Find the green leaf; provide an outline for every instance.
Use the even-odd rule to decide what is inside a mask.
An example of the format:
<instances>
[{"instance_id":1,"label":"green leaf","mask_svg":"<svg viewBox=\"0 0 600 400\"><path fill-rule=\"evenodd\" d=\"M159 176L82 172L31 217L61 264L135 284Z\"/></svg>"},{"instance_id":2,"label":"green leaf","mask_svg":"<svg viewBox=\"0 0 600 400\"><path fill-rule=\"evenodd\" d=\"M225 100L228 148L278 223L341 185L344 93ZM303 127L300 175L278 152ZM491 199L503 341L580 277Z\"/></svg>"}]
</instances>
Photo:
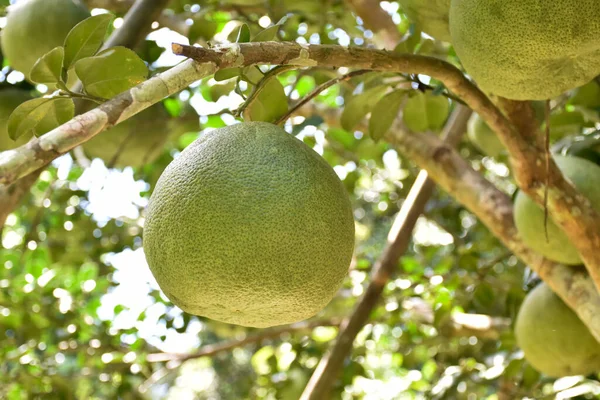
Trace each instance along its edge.
<instances>
[{"instance_id":1,"label":"green leaf","mask_svg":"<svg viewBox=\"0 0 600 400\"><path fill-rule=\"evenodd\" d=\"M447 99L441 95L437 96L430 93L416 92L413 96L408 99L403 111L403 121L410 130L417 132L421 132L431 130L435 131L440 129L443 125L449 114L449 103Z\"/></svg>"},{"instance_id":2,"label":"green leaf","mask_svg":"<svg viewBox=\"0 0 600 400\"><path fill-rule=\"evenodd\" d=\"M260 92L246 108L244 111L244 119L254 121L260 121L273 122L283 115L288 111L287 98L285 94L283 86L276 77L270 77L263 87L262 87Z\"/></svg>"},{"instance_id":3,"label":"green leaf","mask_svg":"<svg viewBox=\"0 0 600 400\"><path fill-rule=\"evenodd\" d=\"M219 27L218 23L206 18L206 16L202 16L194 19L189 31L188 36L190 43L195 43L199 39L209 40L213 37Z\"/></svg>"},{"instance_id":4,"label":"green leaf","mask_svg":"<svg viewBox=\"0 0 600 400\"><path fill-rule=\"evenodd\" d=\"M272 26L267 28L258 33L252 40L252 42L257 42L272 41L276 39L276 36L280 27L279 25L274 25Z\"/></svg>"},{"instance_id":5,"label":"green leaf","mask_svg":"<svg viewBox=\"0 0 600 400\"><path fill-rule=\"evenodd\" d=\"M225 68L227 69L218 70L214 75L214 79L217 81L221 81L233 78L238 76L241 74L242 70L241 68Z\"/></svg>"},{"instance_id":6,"label":"green leaf","mask_svg":"<svg viewBox=\"0 0 600 400\"><path fill-rule=\"evenodd\" d=\"M88 94L102 98L109 99L131 88L144 81L148 75L148 69L146 65L134 51L124 47L113 47L98 53L98 55L81 59L75 63L75 70L79 78L82 82L85 90Z\"/></svg>"},{"instance_id":7,"label":"green leaf","mask_svg":"<svg viewBox=\"0 0 600 400\"><path fill-rule=\"evenodd\" d=\"M64 55L64 49L62 46L58 46L46 53L35 63L30 72L29 77L34 83L47 84L56 83L61 81L61 74Z\"/></svg>"},{"instance_id":8,"label":"green leaf","mask_svg":"<svg viewBox=\"0 0 600 400\"><path fill-rule=\"evenodd\" d=\"M575 91L575 95L569 100L569 104L582 106L590 108L595 108L600 107L600 85L596 80L592 80L592 81L583 86L582 86Z\"/></svg>"},{"instance_id":9,"label":"green leaf","mask_svg":"<svg viewBox=\"0 0 600 400\"><path fill-rule=\"evenodd\" d=\"M102 44L108 28L113 18L112 14L101 14L85 19L73 27L67 36L64 43L65 50L64 65L65 71L69 69L74 63L83 58L93 56L100 48Z\"/></svg>"},{"instance_id":10,"label":"green leaf","mask_svg":"<svg viewBox=\"0 0 600 400\"><path fill-rule=\"evenodd\" d=\"M236 88L236 82L232 80L223 84L215 84L210 86L209 90L210 96L212 101L217 101L221 97L227 95Z\"/></svg>"},{"instance_id":11,"label":"green leaf","mask_svg":"<svg viewBox=\"0 0 600 400\"><path fill-rule=\"evenodd\" d=\"M382 138L389 129L395 119L398 115L402 103L406 96L406 92L402 90L396 90L384 96L374 107L369 122L369 134L376 141Z\"/></svg>"},{"instance_id":12,"label":"green leaf","mask_svg":"<svg viewBox=\"0 0 600 400\"><path fill-rule=\"evenodd\" d=\"M8 122L8 128L9 136L14 140L26 134L31 133L36 136L40 136L72 119L74 115L74 104L72 99L68 98L58 98L37 98L23 103L16 108L10 116Z\"/></svg>"},{"instance_id":13,"label":"green leaf","mask_svg":"<svg viewBox=\"0 0 600 400\"><path fill-rule=\"evenodd\" d=\"M341 123L343 128L348 131L352 131L361 120L365 116L372 110L374 106L385 93L388 89L387 86L378 86L367 90L362 93L351 98L345 106L341 116Z\"/></svg>"},{"instance_id":14,"label":"green leaf","mask_svg":"<svg viewBox=\"0 0 600 400\"><path fill-rule=\"evenodd\" d=\"M236 41L238 43L245 43L250 41L250 30L248 26L249 25L243 24L239 29Z\"/></svg>"},{"instance_id":15,"label":"green leaf","mask_svg":"<svg viewBox=\"0 0 600 400\"><path fill-rule=\"evenodd\" d=\"M136 53L144 60L149 63L155 62L162 54L165 50L165 48L159 46L155 41L151 40L145 40L139 45L135 49Z\"/></svg>"}]
</instances>

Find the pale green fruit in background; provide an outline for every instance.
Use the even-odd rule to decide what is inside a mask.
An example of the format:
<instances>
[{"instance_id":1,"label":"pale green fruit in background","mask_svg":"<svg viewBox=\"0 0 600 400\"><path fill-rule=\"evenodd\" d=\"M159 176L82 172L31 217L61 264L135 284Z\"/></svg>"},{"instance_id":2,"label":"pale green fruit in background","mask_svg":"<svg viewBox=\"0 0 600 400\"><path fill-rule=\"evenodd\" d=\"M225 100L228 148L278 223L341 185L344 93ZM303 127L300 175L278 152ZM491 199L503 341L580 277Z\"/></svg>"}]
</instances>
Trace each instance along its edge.
<instances>
[{"instance_id":1,"label":"pale green fruit in background","mask_svg":"<svg viewBox=\"0 0 600 400\"><path fill-rule=\"evenodd\" d=\"M12 67L28 77L31 69L38 59L49 51L58 46L62 46L65 38L71 29L78 23L91 15L79 0L20 0L15 5L10 7L5 28L1 32L2 51Z\"/></svg>"},{"instance_id":2,"label":"pale green fruit in background","mask_svg":"<svg viewBox=\"0 0 600 400\"><path fill-rule=\"evenodd\" d=\"M484 154L491 157L496 157L505 151L505 147L492 129L481 118L478 114L473 114L469 120L467 128L467 134L472 144L480 150Z\"/></svg>"},{"instance_id":3,"label":"pale green fruit in background","mask_svg":"<svg viewBox=\"0 0 600 400\"><path fill-rule=\"evenodd\" d=\"M553 222L550 215L547 221L547 240L544 225L544 209L521 191L516 196L514 207L514 218L517 229L524 243L529 247L551 260L566 264L576 265L581 263L580 256L564 231ZM590 161L576 157L553 155L555 162L567 179L571 181L578 190L589 199L594 207L600 212L600 167Z\"/></svg>"},{"instance_id":4,"label":"pale green fruit in background","mask_svg":"<svg viewBox=\"0 0 600 400\"><path fill-rule=\"evenodd\" d=\"M6 89L0 90L0 151L2 151L16 148L28 142L31 138L31 134L23 135L14 141L9 137L7 128L8 124L8 120L11 114L17 106L26 101L32 99L31 95L28 91L16 88Z\"/></svg>"},{"instance_id":5,"label":"pale green fruit in background","mask_svg":"<svg viewBox=\"0 0 600 400\"><path fill-rule=\"evenodd\" d=\"M595 339L581 320L546 284L542 283L528 294L520 308L515 324L515 334L517 343L524 353L526 360L538 371L552 377L559 377L577 375L586 375L600 371L600 345Z\"/></svg>"},{"instance_id":6,"label":"pale green fruit in background","mask_svg":"<svg viewBox=\"0 0 600 400\"><path fill-rule=\"evenodd\" d=\"M528 0L452 0L450 10L450 30L455 50L467 72L485 92L515 100L541 100L553 98L568 90L585 84L600 73L600 5L598 0L558 0L550 1Z\"/></svg>"},{"instance_id":7,"label":"pale green fruit in background","mask_svg":"<svg viewBox=\"0 0 600 400\"><path fill-rule=\"evenodd\" d=\"M409 19L420 27L422 31L436 39L444 41L450 42L451 38L449 30L449 18L450 0L399 0L402 9Z\"/></svg>"},{"instance_id":8,"label":"pale green fruit in background","mask_svg":"<svg viewBox=\"0 0 600 400\"><path fill-rule=\"evenodd\" d=\"M186 312L233 324L256 327L265 327L291 323L311 317L324 308L338 291L348 270L354 248L354 224L351 204L344 186L330 165L312 149L277 126L263 122L246 122L207 132L185 149L165 170L157 183L147 208L143 239L144 252L152 273L166 296Z\"/></svg>"}]
</instances>

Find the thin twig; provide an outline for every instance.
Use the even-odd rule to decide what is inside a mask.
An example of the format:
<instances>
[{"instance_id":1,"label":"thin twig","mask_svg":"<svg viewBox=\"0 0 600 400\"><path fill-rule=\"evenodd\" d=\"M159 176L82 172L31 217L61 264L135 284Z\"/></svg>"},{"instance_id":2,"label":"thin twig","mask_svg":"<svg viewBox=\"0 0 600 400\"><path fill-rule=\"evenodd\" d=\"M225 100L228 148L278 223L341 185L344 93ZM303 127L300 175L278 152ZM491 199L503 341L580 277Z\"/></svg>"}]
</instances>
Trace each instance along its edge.
<instances>
[{"instance_id":1,"label":"thin twig","mask_svg":"<svg viewBox=\"0 0 600 400\"><path fill-rule=\"evenodd\" d=\"M401 74L406 80L411 82L416 83L420 86L427 89L427 90L434 91L436 88L428 84L424 83L416 77L412 75ZM446 90L445 91L441 93L441 94L449 99L466 106L466 104L463 100L456 96Z\"/></svg>"},{"instance_id":2,"label":"thin twig","mask_svg":"<svg viewBox=\"0 0 600 400\"><path fill-rule=\"evenodd\" d=\"M239 117L243 112L257 97L262 91L270 79L276 79L276 75L286 72L290 70L296 69L296 67L287 65L288 66L278 66L273 68L264 74L263 78L258 82L255 85L251 93L244 102L235 112L235 116Z\"/></svg>"},{"instance_id":3,"label":"thin twig","mask_svg":"<svg viewBox=\"0 0 600 400\"><path fill-rule=\"evenodd\" d=\"M371 71L367 70L356 70L330 80L325 82L314 89L308 94L303 98L297 102L294 106L289 109L287 113L274 122L274 124L278 125L284 122L294 114L300 108L309 102L316 97L322 92L328 88L340 82L348 80L353 77L361 75Z\"/></svg>"},{"instance_id":4,"label":"thin twig","mask_svg":"<svg viewBox=\"0 0 600 400\"><path fill-rule=\"evenodd\" d=\"M208 357L213 356L218 353L236 348L270 339L277 338L283 334L302 331L322 326L339 326L341 322L339 319L315 319L296 323L280 327L263 330L255 334L240 340L235 340L203 346L200 350L194 353L181 354L175 353L155 353L147 355L146 360L151 363L158 362L175 361L184 362L188 360L207 356Z\"/></svg>"}]
</instances>

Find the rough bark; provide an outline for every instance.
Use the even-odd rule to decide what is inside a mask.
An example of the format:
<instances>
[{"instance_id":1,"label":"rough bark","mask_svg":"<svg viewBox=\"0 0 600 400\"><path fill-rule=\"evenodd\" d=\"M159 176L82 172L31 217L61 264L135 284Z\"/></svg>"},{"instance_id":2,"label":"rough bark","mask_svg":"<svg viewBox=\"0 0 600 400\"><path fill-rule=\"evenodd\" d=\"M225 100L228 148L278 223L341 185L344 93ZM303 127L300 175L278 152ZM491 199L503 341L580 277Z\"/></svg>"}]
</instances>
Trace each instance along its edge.
<instances>
[{"instance_id":1,"label":"rough bark","mask_svg":"<svg viewBox=\"0 0 600 400\"><path fill-rule=\"evenodd\" d=\"M499 190L476 171L462 158L458 152L433 135L425 133L414 135L401 130L396 130L386 135L386 140L396 145L399 151L428 172L429 176L443 189L477 216L480 221L515 255L532 268L578 315L598 340L600 341L600 304L600 296L591 278L583 271L550 261L526 247L520 238L514 224L512 202L509 196Z\"/></svg>"}]
</instances>

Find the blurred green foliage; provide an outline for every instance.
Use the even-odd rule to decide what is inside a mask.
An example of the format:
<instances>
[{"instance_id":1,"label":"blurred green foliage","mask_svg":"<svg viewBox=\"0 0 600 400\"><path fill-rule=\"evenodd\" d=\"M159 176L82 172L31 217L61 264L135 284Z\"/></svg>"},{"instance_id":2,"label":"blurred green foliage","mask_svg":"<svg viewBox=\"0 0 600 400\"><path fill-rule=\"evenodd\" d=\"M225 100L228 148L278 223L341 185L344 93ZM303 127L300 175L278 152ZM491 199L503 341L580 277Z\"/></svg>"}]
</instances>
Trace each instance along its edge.
<instances>
[{"instance_id":1,"label":"blurred green foliage","mask_svg":"<svg viewBox=\"0 0 600 400\"><path fill-rule=\"evenodd\" d=\"M455 103L438 83L421 77L370 73L343 80L322 92L285 124L287 129L323 155L343 179L354 206L358 240L353 266L339 294L315 319L324 325L272 335L265 331L229 325L181 313L167 301L149 275L141 254L143 209L157 179L171 159L206 130L233 123L242 107L258 118L278 118L255 108L256 102L245 102L268 69L223 72L218 79L205 79L163 103L171 116L180 119L182 134L176 142L167 144L159 160L137 169L107 170L99 159L90 163L74 152L49 165L19 207L10 215L2 233L0 256L0 397L12 400L35 398L86 399L297 399L318 362L337 334L336 321L350 313L369 282L369 272L385 246L387 233L419 169L382 140L382 124L374 124L377 142L371 138L365 118L384 94L405 92L407 104L396 98L387 115L377 114L386 130L399 108L405 105L403 120L422 129L439 129ZM435 192L417 226L415 235L367 326L362 330L335 386L334 399L453 399L554 398L555 393L573 391L571 398L594 398L600 391L597 376L553 380L540 375L524 362L510 329L500 329L491 336L462 335L448 323L456 312L512 319L536 276L507 251L469 211L439 190ZM224 40L235 41L246 28L249 35L303 43L337 44L364 47L377 44L377 35L365 28L343 0L211 0L196 4L192 1L173 0L168 11L173 19L190 22L186 33L191 41L210 46ZM600 121L599 84L593 82L587 88L567 94L554 104L550 123L566 135L554 138L556 151L568 151L572 144L591 137ZM261 106L272 111L271 100L289 107L323 83L346 72L315 68L284 71L263 88ZM384 2L404 39L399 48L458 62L450 45L431 41L413 28L395 1ZM513 195L515 186L505 159L487 158L466 140L460 144L460 152L472 165L505 192ZM156 354L203 351L213 344L230 343L256 337L263 338L185 361L156 362ZM167 53L151 38L135 49L155 73L169 66L159 62ZM35 91L35 87L21 82L6 64L2 70L0 89L16 85ZM359 110L344 118L338 110L346 104ZM358 100L363 93L377 93L367 103Z\"/></svg>"}]
</instances>

